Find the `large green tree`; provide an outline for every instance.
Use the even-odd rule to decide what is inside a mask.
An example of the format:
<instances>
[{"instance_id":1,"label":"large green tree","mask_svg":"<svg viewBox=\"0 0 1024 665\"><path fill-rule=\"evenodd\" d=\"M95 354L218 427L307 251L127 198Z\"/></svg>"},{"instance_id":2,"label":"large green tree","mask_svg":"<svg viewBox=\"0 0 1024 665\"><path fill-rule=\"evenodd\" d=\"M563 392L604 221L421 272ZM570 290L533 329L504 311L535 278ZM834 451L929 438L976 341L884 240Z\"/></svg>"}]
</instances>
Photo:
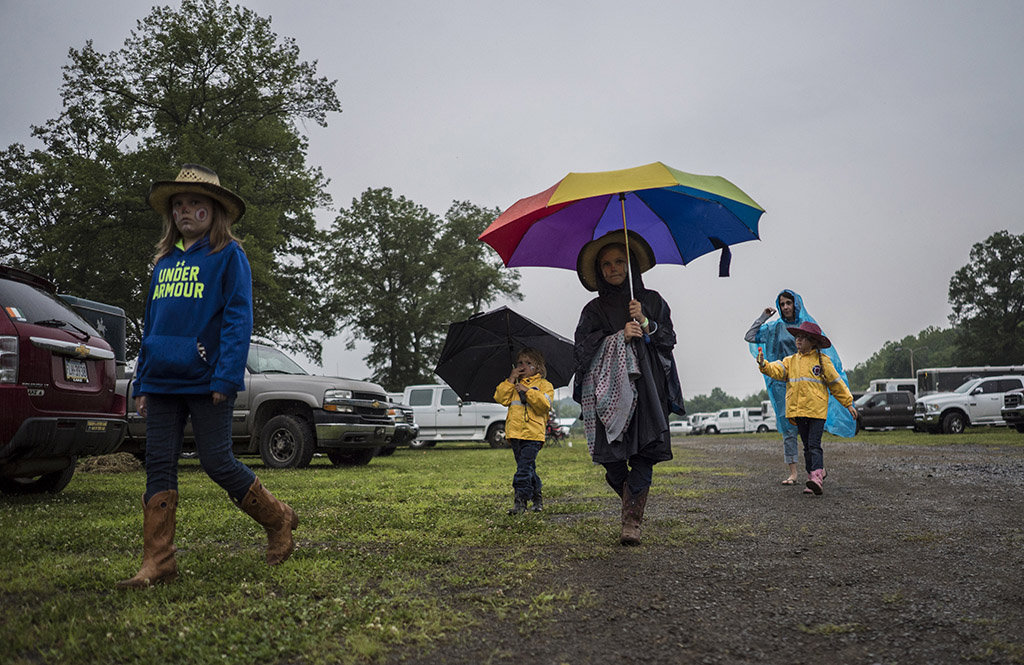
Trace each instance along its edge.
<instances>
[{"instance_id":1,"label":"large green tree","mask_svg":"<svg viewBox=\"0 0 1024 665\"><path fill-rule=\"evenodd\" d=\"M499 262L476 239L498 212L456 201L443 219L402 196L396 197L390 188L368 189L349 208L341 210L332 228L322 256L330 278L331 311L348 337L349 349L359 340L369 341L371 349L365 360L375 379L392 391L410 384L435 381L431 374L449 324L481 310L499 296L519 300L518 273L501 268Z\"/></svg>"},{"instance_id":2,"label":"large green tree","mask_svg":"<svg viewBox=\"0 0 1024 665\"><path fill-rule=\"evenodd\" d=\"M319 361L321 347L316 335L333 325L325 318L316 252L324 236L315 226L313 210L331 204L321 170L306 164L307 140L300 127L307 120L326 127L327 115L341 110L332 81L316 75L316 62L301 62L295 40L277 37L268 20L243 7L216 0L183 0L179 8L156 7L139 22L120 50L99 54L88 41L82 49L71 49L60 92L64 111L31 131L43 147L31 150L18 143L0 152L0 257L51 278L63 292L120 306L128 313L129 354L137 349L154 245L160 235L160 219L145 205L145 195L154 180L173 179L181 163L198 162L216 170L223 184L247 200L248 212L233 230L241 238L253 269L255 332Z\"/></svg>"},{"instance_id":3,"label":"large green tree","mask_svg":"<svg viewBox=\"0 0 1024 665\"><path fill-rule=\"evenodd\" d=\"M973 246L970 253L970 262L955 272L950 281L949 300L953 310L950 319L957 329L957 343L960 361L968 365L1000 365L1024 363L1024 234L1015 235L1005 231L999 231Z\"/></svg>"}]
</instances>

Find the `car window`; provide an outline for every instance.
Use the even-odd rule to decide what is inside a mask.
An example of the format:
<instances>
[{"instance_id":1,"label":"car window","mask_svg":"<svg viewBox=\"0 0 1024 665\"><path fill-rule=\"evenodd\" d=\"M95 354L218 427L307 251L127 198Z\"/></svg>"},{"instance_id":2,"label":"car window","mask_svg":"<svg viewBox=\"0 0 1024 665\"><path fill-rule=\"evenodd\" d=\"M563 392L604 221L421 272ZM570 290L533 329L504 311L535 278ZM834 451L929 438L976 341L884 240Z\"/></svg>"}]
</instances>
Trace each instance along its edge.
<instances>
[{"instance_id":1,"label":"car window","mask_svg":"<svg viewBox=\"0 0 1024 665\"><path fill-rule=\"evenodd\" d=\"M247 361L247 367L251 373L256 374L270 373L275 374L306 375L306 371L280 350L270 347L255 345L250 345Z\"/></svg>"},{"instance_id":2,"label":"car window","mask_svg":"<svg viewBox=\"0 0 1024 665\"><path fill-rule=\"evenodd\" d=\"M1004 379L999 382L999 392L1007 392L1014 389L1021 387L1022 383L1021 379Z\"/></svg>"},{"instance_id":3,"label":"car window","mask_svg":"<svg viewBox=\"0 0 1024 665\"><path fill-rule=\"evenodd\" d=\"M904 391L912 392L916 392L916 385L912 384L901 384L897 386L897 390Z\"/></svg>"},{"instance_id":4,"label":"car window","mask_svg":"<svg viewBox=\"0 0 1024 665\"><path fill-rule=\"evenodd\" d=\"M895 393L893 396L893 404L900 405L906 405L910 403L910 395L903 393Z\"/></svg>"},{"instance_id":5,"label":"car window","mask_svg":"<svg viewBox=\"0 0 1024 665\"><path fill-rule=\"evenodd\" d=\"M999 381L983 381L974 392L988 394L992 393L999 392Z\"/></svg>"},{"instance_id":6,"label":"car window","mask_svg":"<svg viewBox=\"0 0 1024 665\"><path fill-rule=\"evenodd\" d=\"M460 402L457 394L453 389L445 388L442 392L440 403L442 405L456 405Z\"/></svg>"},{"instance_id":7,"label":"car window","mask_svg":"<svg viewBox=\"0 0 1024 665\"><path fill-rule=\"evenodd\" d=\"M429 406L432 401L433 389L415 389L410 391L409 406Z\"/></svg>"},{"instance_id":8,"label":"car window","mask_svg":"<svg viewBox=\"0 0 1024 665\"><path fill-rule=\"evenodd\" d=\"M37 287L14 280L0 279L0 306L14 322L32 323L54 320L67 322L84 329L92 335L99 336L95 329L63 301Z\"/></svg>"}]
</instances>

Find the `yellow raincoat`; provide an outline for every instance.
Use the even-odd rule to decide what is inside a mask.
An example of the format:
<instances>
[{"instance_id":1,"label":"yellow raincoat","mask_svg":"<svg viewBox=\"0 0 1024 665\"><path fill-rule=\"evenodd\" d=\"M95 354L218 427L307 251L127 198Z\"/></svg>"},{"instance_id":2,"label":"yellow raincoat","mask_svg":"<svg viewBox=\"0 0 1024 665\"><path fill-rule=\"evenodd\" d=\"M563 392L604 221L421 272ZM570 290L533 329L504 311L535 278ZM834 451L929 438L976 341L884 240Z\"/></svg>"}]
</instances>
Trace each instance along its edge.
<instances>
[{"instance_id":1,"label":"yellow raincoat","mask_svg":"<svg viewBox=\"0 0 1024 665\"><path fill-rule=\"evenodd\" d=\"M853 405L853 396L835 369L829 357L814 350L806 354L795 353L781 360L764 364L760 369L762 373L787 384L785 417L791 421L798 417L815 418L825 420L828 414L828 395L830 391L842 405L848 408Z\"/></svg>"},{"instance_id":2,"label":"yellow raincoat","mask_svg":"<svg viewBox=\"0 0 1024 665\"><path fill-rule=\"evenodd\" d=\"M493 401L508 407L505 429L506 437L534 441L544 441L548 415L554 399L554 386L538 373L519 381L527 388L525 406L521 401L515 386L506 379L496 387Z\"/></svg>"}]
</instances>

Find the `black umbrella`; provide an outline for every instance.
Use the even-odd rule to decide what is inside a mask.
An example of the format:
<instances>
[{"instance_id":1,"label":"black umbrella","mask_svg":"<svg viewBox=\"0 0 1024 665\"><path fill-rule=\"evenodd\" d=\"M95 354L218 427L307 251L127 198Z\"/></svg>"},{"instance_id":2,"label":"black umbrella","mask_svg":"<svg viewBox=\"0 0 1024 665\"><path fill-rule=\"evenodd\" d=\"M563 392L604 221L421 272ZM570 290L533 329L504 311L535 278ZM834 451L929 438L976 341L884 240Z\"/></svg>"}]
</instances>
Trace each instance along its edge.
<instances>
[{"instance_id":1,"label":"black umbrella","mask_svg":"<svg viewBox=\"0 0 1024 665\"><path fill-rule=\"evenodd\" d=\"M504 306L488 312L474 315L467 320L451 323L435 371L462 399L472 401L492 401L496 386L511 373L517 353L525 347L535 348L543 354L547 369L547 379L556 388L568 385L573 373L573 342Z\"/></svg>"}]
</instances>

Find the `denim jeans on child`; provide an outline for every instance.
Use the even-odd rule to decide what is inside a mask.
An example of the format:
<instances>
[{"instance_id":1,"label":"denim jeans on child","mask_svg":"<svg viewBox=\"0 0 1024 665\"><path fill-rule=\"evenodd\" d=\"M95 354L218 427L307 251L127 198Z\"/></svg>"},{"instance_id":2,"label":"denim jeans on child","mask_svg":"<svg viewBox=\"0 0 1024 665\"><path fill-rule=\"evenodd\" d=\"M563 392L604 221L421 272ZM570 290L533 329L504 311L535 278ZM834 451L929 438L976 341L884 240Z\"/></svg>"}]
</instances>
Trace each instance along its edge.
<instances>
[{"instance_id":1,"label":"denim jeans on child","mask_svg":"<svg viewBox=\"0 0 1024 665\"><path fill-rule=\"evenodd\" d=\"M541 480L536 472L536 458L544 442L511 438L509 442L514 454L517 466L512 485L516 495L528 500L541 492L542 486Z\"/></svg>"},{"instance_id":2,"label":"denim jeans on child","mask_svg":"<svg viewBox=\"0 0 1024 665\"><path fill-rule=\"evenodd\" d=\"M807 473L817 469L823 469L823 451L821 443L825 423L824 419L797 417L796 422L799 433L804 445L805 466Z\"/></svg>"},{"instance_id":3,"label":"denim jeans on child","mask_svg":"<svg viewBox=\"0 0 1024 665\"><path fill-rule=\"evenodd\" d=\"M146 500L158 492L178 489L178 460L181 452L186 418L190 416L201 466L205 472L233 498L239 501L243 499L255 479L255 474L232 454L231 432L234 398L229 398L217 405L213 405L212 394L199 395L184 395L168 394L147 396L146 436L146 471L147 475Z\"/></svg>"},{"instance_id":4,"label":"denim jeans on child","mask_svg":"<svg viewBox=\"0 0 1024 665\"><path fill-rule=\"evenodd\" d=\"M651 486L653 478L653 468L654 462L640 455L634 455L627 460L603 463L606 473L605 477L608 484L620 495L624 484L628 482L631 494L638 495Z\"/></svg>"}]
</instances>

